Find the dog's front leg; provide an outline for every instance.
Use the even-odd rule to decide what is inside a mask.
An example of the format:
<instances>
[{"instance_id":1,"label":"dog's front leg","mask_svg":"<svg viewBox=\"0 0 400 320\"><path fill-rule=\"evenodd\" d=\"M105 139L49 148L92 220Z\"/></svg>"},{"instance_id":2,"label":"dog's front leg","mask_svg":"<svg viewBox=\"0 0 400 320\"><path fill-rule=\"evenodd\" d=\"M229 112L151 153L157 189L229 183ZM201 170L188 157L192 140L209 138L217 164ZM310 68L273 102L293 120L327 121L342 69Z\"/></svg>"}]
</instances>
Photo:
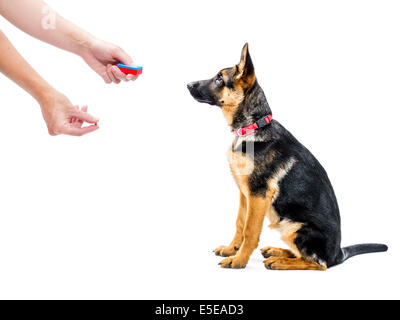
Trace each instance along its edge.
<instances>
[{"instance_id":1,"label":"dog's front leg","mask_svg":"<svg viewBox=\"0 0 400 320\"><path fill-rule=\"evenodd\" d=\"M233 239L229 246L221 246L214 250L215 255L226 257L235 255L241 246L243 241L243 233L247 210L247 200L244 194L240 191L240 199L238 216L236 222L236 231Z\"/></svg>"},{"instance_id":2,"label":"dog's front leg","mask_svg":"<svg viewBox=\"0 0 400 320\"><path fill-rule=\"evenodd\" d=\"M235 256L229 257L221 261L221 266L225 268L244 268L247 264L251 255L258 245L262 229L265 214L271 203L266 197L254 196L247 196L247 214L245 223L244 228L244 240L239 250Z\"/></svg>"}]
</instances>

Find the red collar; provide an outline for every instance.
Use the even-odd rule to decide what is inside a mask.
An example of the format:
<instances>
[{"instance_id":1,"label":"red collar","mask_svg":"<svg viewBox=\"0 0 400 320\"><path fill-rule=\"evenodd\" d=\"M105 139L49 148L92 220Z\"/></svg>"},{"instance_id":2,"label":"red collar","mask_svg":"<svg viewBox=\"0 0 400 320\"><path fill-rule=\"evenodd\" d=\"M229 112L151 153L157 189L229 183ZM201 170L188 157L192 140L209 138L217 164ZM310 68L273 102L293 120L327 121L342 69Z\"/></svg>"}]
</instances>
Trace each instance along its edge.
<instances>
[{"instance_id":1,"label":"red collar","mask_svg":"<svg viewBox=\"0 0 400 320\"><path fill-rule=\"evenodd\" d=\"M272 120L272 114L268 114L267 116L260 119L254 123L248 126L235 130L234 133L237 136L243 136L255 133L256 130L262 127L266 126L270 124Z\"/></svg>"}]
</instances>

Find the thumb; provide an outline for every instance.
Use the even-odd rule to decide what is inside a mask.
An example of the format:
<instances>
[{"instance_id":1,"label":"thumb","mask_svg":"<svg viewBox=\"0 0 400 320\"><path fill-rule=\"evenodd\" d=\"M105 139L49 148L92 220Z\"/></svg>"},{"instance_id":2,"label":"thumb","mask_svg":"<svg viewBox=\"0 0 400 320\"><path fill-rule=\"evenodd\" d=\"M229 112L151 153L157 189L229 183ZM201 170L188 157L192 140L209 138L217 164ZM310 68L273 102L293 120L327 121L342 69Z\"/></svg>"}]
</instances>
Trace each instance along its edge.
<instances>
[{"instance_id":1,"label":"thumb","mask_svg":"<svg viewBox=\"0 0 400 320\"><path fill-rule=\"evenodd\" d=\"M126 65L133 65L133 61L132 59L123 49L119 48L115 51L114 58L115 58L119 61Z\"/></svg>"},{"instance_id":2,"label":"thumb","mask_svg":"<svg viewBox=\"0 0 400 320\"><path fill-rule=\"evenodd\" d=\"M74 115L75 117L83 121L90 123L96 123L100 120L99 119L86 112L78 110L74 113Z\"/></svg>"}]
</instances>

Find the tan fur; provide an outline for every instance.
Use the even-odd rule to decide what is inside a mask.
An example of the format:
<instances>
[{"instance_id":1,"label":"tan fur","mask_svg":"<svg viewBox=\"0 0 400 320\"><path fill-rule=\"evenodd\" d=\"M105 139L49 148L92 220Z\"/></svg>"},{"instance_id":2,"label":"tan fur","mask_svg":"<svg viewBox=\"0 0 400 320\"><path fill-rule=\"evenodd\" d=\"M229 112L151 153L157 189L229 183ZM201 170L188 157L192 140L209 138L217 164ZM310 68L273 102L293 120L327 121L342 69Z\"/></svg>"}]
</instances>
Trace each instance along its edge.
<instances>
[{"instance_id":1,"label":"tan fur","mask_svg":"<svg viewBox=\"0 0 400 320\"><path fill-rule=\"evenodd\" d=\"M238 109L241 102L243 101L244 97L243 90L239 89L235 89L233 90L227 87L224 87L220 95L219 101L222 106L222 111L226 120L230 126L231 126L233 122L233 118Z\"/></svg>"},{"instance_id":2,"label":"tan fur","mask_svg":"<svg viewBox=\"0 0 400 320\"><path fill-rule=\"evenodd\" d=\"M243 232L244 238L242 245L236 255L231 257L226 258L220 262L222 267L241 268L246 266L250 257L250 256L258 245L259 240L262 229L265 213L267 209L271 204L271 200L264 197L258 196L253 196L249 195L247 198L247 213L246 220Z\"/></svg>"},{"instance_id":3,"label":"tan fur","mask_svg":"<svg viewBox=\"0 0 400 320\"><path fill-rule=\"evenodd\" d=\"M252 87L256 79L254 72L253 74L244 76L241 77L239 81L236 82L236 85L242 89L244 91L247 89Z\"/></svg>"},{"instance_id":4,"label":"tan fur","mask_svg":"<svg viewBox=\"0 0 400 320\"><path fill-rule=\"evenodd\" d=\"M224 87L221 92L219 98L219 104L221 105L223 113L229 125L231 126L233 122L233 118L243 100L245 96L245 92L247 89L252 87L256 80L256 77L254 72L250 74L245 73L246 60L248 52L248 44L246 43L242 50L240 63L236 66L232 68L226 69L220 71L226 83L229 79L233 79L233 88Z\"/></svg>"},{"instance_id":5,"label":"tan fur","mask_svg":"<svg viewBox=\"0 0 400 320\"><path fill-rule=\"evenodd\" d=\"M261 251L265 258L273 256L276 257L294 258L296 257L290 250L272 247L266 247L261 249Z\"/></svg>"},{"instance_id":6,"label":"tan fur","mask_svg":"<svg viewBox=\"0 0 400 320\"><path fill-rule=\"evenodd\" d=\"M298 249L294 242L297 236L297 231L301 228L302 224L300 223L294 223L290 221L286 220L283 220L282 226L280 230L281 232L281 238L289 247L292 251L296 257L301 257L302 255Z\"/></svg>"},{"instance_id":7,"label":"tan fur","mask_svg":"<svg viewBox=\"0 0 400 320\"><path fill-rule=\"evenodd\" d=\"M281 239L288 245L292 252L296 257L301 257L301 254L294 243L296 237L296 233L302 226L302 224L297 222L293 222L287 219L281 220L272 205L271 208L267 213L267 216L270 221L270 228L278 230L281 234ZM268 181L268 192L274 192L273 203L279 195L279 182L284 178L294 165L297 161L292 157L289 161L282 165Z\"/></svg>"},{"instance_id":8,"label":"tan fur","mask_svg":"<svg viewBox=\"0 0 400 320\"><path fill-rule=\"evenodd\" d=\"M303 257L295 258L291 258L279 257L271 256L264 261L266 268L273 270L318 270L323 271L327 269L327 267L316 262L311 260L307 260L307 259Z\"/></svg>"},{"instance_id":9,"label":"tan fur","mask_svg":"<svg viewBox=\"0 0 400 320\"><path fill-rule=\"evenodd\" d=\"M240 191L240 200L239 211L236 223L236 232L233 240L229 246L220 246L214 251L217 255L226 256L230 256L235 255L242 245L244 240L244 229L248 214L248 199L249 195L248 180L249 176L253 170L254 164L251 158L240 152L235 152L231 149L227 154L228 160L232 174ZM233 264L233 267L240 267L241 261ZM221 263L224 267L232 266L229 262L225 265Z\"/></svg>"},{"instance_id":10,"label":"tan fur","mask_svg":"<svg viewBox=\"0 0 400 320\"><path fill-rule=\"evenodd\" d=\"M253 169L254 164L251 158L240 152L235 152L231 149L228 153L228 157L232 174L241 192L246 200L246 206L247 212L244 227L242 231L243 235L243 241L239 250L236 254L221 261L221 266L224 267L241 268L245 267L252 253L258 245L259 239L262 229L265 214L270 208L272 202L273 192L269 193L266 197L251 195L249 188L248 181L250 175Z\"/></svg>"},{"instance_id":11,"label":"tan fur","mask_svg":"<svg viewBox=\"0 0 400 320\"><path fill-rule=\"evenodd\" d=\"M272 222L270 216L269 218L272 223L268 226L272 229L277 229L281 234L281 238L289 247L292 251L292 252L296 257L300 257L301 255L297 247L294 243L294 239L295 240L297 235L296 232L302 227L302 223L292 222L289 220L285 219L277 223L276 224L276 219L280 219L279 218L274 210L273 210L276 214L271 217L275 220Z\"/></svg>"},{"instance_id":12,"label":"tan fur","mask_svg":"<svg viewBox=\"0 0 400 320\"><path fill-rule=\"evenodd\" d=\"M296 161L293 157L290 160L281 166L267 182L268 188L267 195L269 192L272 197L272 204L273 204L279 195L279 182L284 178L294 165ZM281 221L273 206L270 209L266 214L270 221L270 228L277 229L281 232L282 235L286 234L289 231L284 231L290 227L288 221ZM293 229L296 229L294 226ZM297 228L296 232L299 229Z\"/></svg>"},{"instance_id":13,"label":"tan fur","mask_svg":"<svg viewBox=\"0 0 400 320\"><path fill-rule=\"evenodd\" d=\"M268 269L281 270L326 270L327 268L325 263L320 261L315 261L309 257L304 257L295 244L295 240L297 236L297 231L302 227L302 223L290 221L289 219L283 219L281 220L273 207L273 203L279 195L279 183L287 174L291 169L295 163L295 159L290 159L289 161L282 165L268 181L268 189L267 194L269 193L272 200L271 206L266 215L271 222L270 227L277 230L281 233L281 239L289 246L290 250L269 247L262 249L263 254L270 254L271 256L264 261L265 265Z\"/></svg>"},{"instance_id":14,"label":"tan fur","mask_svg":"<svg viewBox=\"0 0 400 320\"><path fill-rule=\"evenodd\" d=\"M282 240L288 245L291 250L276 248L272 250L273 256L265 260L265 264L267 268L279 270L326 270L326 265L323 263L319 263L307 257L303 257L294 242L297 236L297 231L302 227L301 223L291 221L287 219L281 220L272 205L279 195L279 182L283 179L296 163L295 159L291 159L282 165L267 182L268 187L265 197L261 196L255 196L250 193L248 182L249 177L253 169L254 164L250 156L243 153L230 150L228 154L230 165L233 176L241 192L239 213L236 225L236 232L232 243L226 247L220 247L216 249L216 254L229 257L223 259L220 263L222 267L238 268L242 268L246 266L251 255L258 245L262 229L264 217L267 216L271 223L270 227L278 230L281 234ZM240 244L240 250L237 249Z\"/></svg>"},{"instance_id":15,"label":"tan fur","mask_svg":"<svg viewBox=\"0 0 400 320\"><path fill-rule=\"evenodd\" d=\"M278 229L279 227L280 218L276 211L275 210L273 206L271 206L271 208L267 211L266 216L270 222L269 228L274 229Z\"/></svg>"},{"instance_id":16,"label":"tan fur","mask_svg":"<svg viewBox=\"0 0 400 320\"><path fill-rule=\"evenodd\" d=\"M274 201L279 195L279 183L287 174L292 168L296 162L295 158L291 158L290 160L280 166L279 168L272 176L267 182L268 188L268 190L273 190L274 192Z\"/></svg>"},{"instance_id":17,"label":"tan fur","mask_svg":"<svg viewBox=\"0 0 400 320\"><path fill-rule=\"evenodd\" d=\"M254 163L252 158L241 152L236 152L231 149L228 151L227 156L231 171L232 174L241 192L247 197L249 193L248 183L248 179L254 169Z\"/></svg>"},{"instance_id":18,"label":"tan fur","mask_svg":"<svg viewBox=\"0 0 400 320\"><path fill-rule=\"evenodd\" d=\"M230 256L235 255L241 246L243 241L243 231L246 217L247 213L247 200L244 194L240 192L240 201L238 215L236 222L236 231L233 239L229 246L221 246L214 250L214 253L217 255L226 257Z\"/></svg>"},{"instance_id":19,"label":"tan fur","mask_svg":"<svg viewBox=\"0 0 400 320\"><path fill-rule=\"evenodd\" d=\"M239 65L237 66L238 68L239 74L242 74L244 70L246 62L246 58L248 53L248 43L247 43L243 46L241 54L241 59Z\"/></svg>"},{"instance_id":20,"label":"tan fur","mask_svg":"<svg viewBox=\"0 0 400 320\"><path fill-rule=\"evenodd\" d=\"M276 155L276 152L273 150L272 150L268 152L267 155L267 164L271 164L274 160Z\"/></svg>"},{"instance_id":21,"label":"tan fur","mask_svg":"<svg viewBox=\"0 0 400 320\"><path fill-rule=\"evenodd\" d=\"M246 208L247 210L245 227L242 229L240 224L237 228L234 240L238 244L238 239L242 239L242 245L235 256L225 259L220 263L224 267L233 267L237 268L245 266L251 254L258 245L260 234L261 234L264 217L267 216L271 223L271 227L279 230L282 235L282 240L286 242L292 250L296 257L302 256L294 244L295 235L302 225L298 223L293 223L288 220L281 220L273 207L273 203L279 194L279 181L288 173L295 163L295 159L290 159L287 163L283 164L268 181L268 188L265 197L251 195L249 189L248 180L253 168L254 164L250 156L243 153L230 150L228 153L228 158L232 174L241 192L241 202L245 199L247 200ZM231 256L234 252L232 242L230 246L217 248L216 253L222 255L227 247L226 255ZM243 234L242 238L238 234L242 230ZM240 207L245 207L241 204Z\"/></svg>"},{"instance_id":22,"label":"tan fur","mask_svg":"<svg viewBox=\"0 0 400 320\"><path fill-rule=\"evenodd\" d=\"M251 87L254 83L256 79L255 73L247 74L246 71L246 66L248 54L248 43L246 43L243 48L242 50L240 63L237 66L237 72L235 76L237 83L242 89L246 89Z\"/></svg>"}]
</instances>

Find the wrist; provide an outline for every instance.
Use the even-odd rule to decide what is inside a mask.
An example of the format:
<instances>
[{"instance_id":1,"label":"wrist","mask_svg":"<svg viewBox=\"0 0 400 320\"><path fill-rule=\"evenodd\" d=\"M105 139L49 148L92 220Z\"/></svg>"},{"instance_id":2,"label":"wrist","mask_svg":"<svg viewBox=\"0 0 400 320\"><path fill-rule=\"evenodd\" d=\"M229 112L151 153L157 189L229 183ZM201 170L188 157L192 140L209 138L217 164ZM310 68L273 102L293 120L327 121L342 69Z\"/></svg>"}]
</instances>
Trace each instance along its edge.
<instances>
[{"instance_id":1,"label":"wrist","mask_svg":"<svg viewBox=\"0 0 400 320\"><path fill-rule=\"evenodd\" d=\"M57 94L57 91L53 88L50 86L45 86L43 87L38 89L36 94L34 95L33 95L41 107L45 106L46 104L47 106L50 101L53 101Z\"/></svg>"},{"instance_id":2,"label":"wrist","mask_svg":"<svg viewBox=\"0 0 400 320\"><path fill-rule=\"evenodd\" d=\"M75 48L74 53L83 58L84 57L91 51L96 41L98 41L96 38L89 34L85 34L77 43L76 50Z\"/></svg>"}]
</instances>

